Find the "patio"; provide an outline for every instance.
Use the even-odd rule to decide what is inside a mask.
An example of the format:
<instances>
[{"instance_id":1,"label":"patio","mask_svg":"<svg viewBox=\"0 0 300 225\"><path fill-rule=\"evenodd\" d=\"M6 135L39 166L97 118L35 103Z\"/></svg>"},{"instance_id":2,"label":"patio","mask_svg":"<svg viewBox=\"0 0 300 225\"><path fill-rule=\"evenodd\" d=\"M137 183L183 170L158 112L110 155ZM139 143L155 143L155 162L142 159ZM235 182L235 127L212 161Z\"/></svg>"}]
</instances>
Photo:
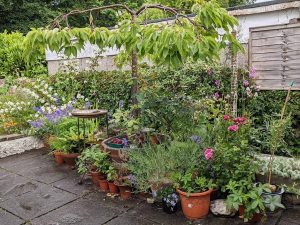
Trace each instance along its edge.
<instances>
[{"instance_id":1,"label":"patio","mask_svg":"<svg viewBox=\"0 0 300 225\"><path fill-rule=\"evenodd\" d=\"M79 179L76 170L70 170L67 166L57 167L54 161L45 149L26 152L22 154L0 159L0 225L17 225L21 224L44 225L61 225L74 224L79 225L114 224L130 225L137 224L141 225L156 224L197 224L206 225L245 224L238 218L223 218L215 217L210 214L207 219L196 221L192 223L185 219L180 210L175 216L166 214L156 206L151 204L147 204L145 200L137 196L133 199L129 201L122 201L117 198L113 199L98 191L93 186L91 180L86 179L83 185L78 184ZM269 215L265 224L270 225L295 225L300 224L300 206Z\"/></svg>"}]
</instances>

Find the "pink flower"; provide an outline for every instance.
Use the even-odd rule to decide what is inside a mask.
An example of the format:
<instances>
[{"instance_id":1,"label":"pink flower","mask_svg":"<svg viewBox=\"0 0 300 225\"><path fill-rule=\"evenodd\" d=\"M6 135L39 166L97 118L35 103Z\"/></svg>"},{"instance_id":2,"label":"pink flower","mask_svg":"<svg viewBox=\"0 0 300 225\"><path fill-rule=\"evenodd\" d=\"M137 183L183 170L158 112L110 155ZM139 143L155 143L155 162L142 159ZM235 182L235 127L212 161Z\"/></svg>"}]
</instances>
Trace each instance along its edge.
<instances>
[{"instance_id":1,"label":"pink flower","mask_svg":"<svg viewBox=\"0 0 300 225\"><path fill-rule=\"evenodd\" d=\"M229 120L230 118L230 116L228 115L224 115L223 118L225 121Z\"/></svg>"},{"instance_id":2,"label":"pink flower","mask_svg":"<svg viewBox=\"0 0 300 225\"><path fill-rule=\"evenodd\" d=\"M256 68L254 67L250 70L249 75L249 77L253 79L256 77Z\"/></svg>"},{"instance_id":3,"label":"pink flower","mask_svg":"<svg viewBox=\"0 0 300 225\"><path fill-rule=\"evenodd\" d=\"M248 80L244 80L243 82L243 86L246 87L248 87L250 84Z\"/></svg>"},{"instance_id":4,"label":"pink flower","mask_svg":"<svg viewBox=\"0 0 300 225\"><path fill-rule=\"evenodd\" d=\"M234 123L238 125L245 124L247 119L244 117L237 117L233 120L234 122Z\"/></svg>"},{"instance_id":5,"label":"pink flower","mask_svg":"<svg viewBox=\"0 0 300 225\"><path fill-rule=\"evenodd\" d=\"M204 152L205 159L208 160L212 159L213 158L214 150L211 148L206 148Z\"/></svg>"},{"instance_id":6,"label":"pink flower","mask_svg":"<svg viewBox=\"0 0 300 225\"><path fill-rule=\"evenodd\" d=\"M220 96L219 92L215 92L213 96L215 99L219 99L220 97Z\"/></svg>"},{"instance_id":7,"label":"pink flower","mask_svg":"<svg viewBox=\"0 0 300 225\"><path fill-rule=\"evenodd\" d=\"M228 127L228 131L232 132L236 132L239 128L239 126L235 124L235 125L230 126Z\"/></svg>"},{"instance_id":8,"label":"pink flower","mask_svg":"<svg viewBox=\"0 0 300 225\"><path fill-rule=\"evenodd\" d=\"M207 71L208 76L212 76L213 75L213 71L212 68L209 68Z\"/></svg>"}]
</instances>

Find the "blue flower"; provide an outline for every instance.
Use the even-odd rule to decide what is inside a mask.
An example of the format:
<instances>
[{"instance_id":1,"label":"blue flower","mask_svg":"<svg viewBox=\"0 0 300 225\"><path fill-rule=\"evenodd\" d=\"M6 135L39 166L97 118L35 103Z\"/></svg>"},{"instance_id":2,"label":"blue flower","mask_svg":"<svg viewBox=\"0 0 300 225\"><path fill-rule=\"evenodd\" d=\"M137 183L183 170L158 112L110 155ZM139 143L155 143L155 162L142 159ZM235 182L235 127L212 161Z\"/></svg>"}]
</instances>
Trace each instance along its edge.
<instances>
[{"instance_id":1,"label":"blue flower","mask_svg":"<svg viewBox=\"0 0 300 225\"><path fill-rule=\"evenodd\" d=\"M122 100L120 100L118 106L120 110L123 108L124 101Z\"/></svg>"},{"instance_id":2,"label":"blue flower","mask_svg":"<svg viewBox=\"0 0 300 225\"><path fill-rule=\"evenodd\" d=\"M85 109L89 109L91 105L91 104L88 100L85 104Z\"/></svg>"},{"instance_id":3,"label":"blue flower","mask_svg":"<svg viewBox=\"0 0 300 225\"><path fill-rule=\"evenodd\" d=\"M190 138L191 140L199 145L202 143L200 142L202 142L200 137L196 135L192 135Z\"/></svg>"}]
</instances>

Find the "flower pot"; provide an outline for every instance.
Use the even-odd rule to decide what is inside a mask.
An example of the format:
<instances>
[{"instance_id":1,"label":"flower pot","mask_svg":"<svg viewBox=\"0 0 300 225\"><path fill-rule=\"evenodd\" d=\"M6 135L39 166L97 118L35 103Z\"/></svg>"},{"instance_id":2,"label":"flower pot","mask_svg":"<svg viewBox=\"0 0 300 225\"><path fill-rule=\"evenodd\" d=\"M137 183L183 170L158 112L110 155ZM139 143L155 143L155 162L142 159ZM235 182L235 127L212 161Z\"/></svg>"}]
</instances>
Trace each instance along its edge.
<instances>
[{"instance_id":1,"label":"flower pot","mask_svg":"<svg viewBox=\"0 0 300 225\"><path fill-rule=\"evenodd\" d=\"M158 145L159 143L158 137L155 135L151 135L150 138L151 144L154 145Z\"/></svg>"},{"instance_id":2,"label":"flower pot","mask_svg":"<svg viewBox=\"0 0 300 225\"><path fill-rule=\"evenodd\" d=\"M270 208L270 204L268 202L269 199L272 198L276 197L276 202L281 204L282 202L282 196L284 192L284 188L278 188L280 189L275 192L271 192L273 193L263 191L262 195L263 201L264 199L264 204L267 210L270 211L271 211ZM275 210L279 208L278 207L276 208L275 209Z\"/></svg>"},{"instance_id":3,"label":"flower pot","mask_svg":"<svg viewBox=\"0 0 300 225\"><path fill-rule=\"evenodd\" d=\"M105 179L105 177L101 172L95 171L91 171L89 172L90 174L94 185L98 186L99 184L99 180L101 180Z\"/></svg>"},{"instance_id":4,"label":"flower pot","mask_svg":"<svg viewBox=\"0 0 300 225\"><path fill-rule=\"evenodd\" d=\"M177 188L177 192L178 192L180 196L182 209L185 216L187 218L191 220L196 220L201 218L205 218L208 215L210 203L210 195L212 191L211 189L207 191L199 193L191 193L189 194L178 189Z\"/></svg>"},{"instance_id":5,"label":"flower pot","mask_svg":"<svg viewBox=\"0 0 300 225\"><path fill-rule=\"evenodd\" d=\"M247 223L256 223L261 221L261 215L260 213L256 213L252 216L253 217L249 219ZM244 217L245 208L242 204L239 208L239 217L242 218Z\"/></svg>"},{"instance_id":6,"label":"flower pot","mask_svg":"<svg viewBox=\"0 0 300 225\"><path fill-rule=\"evenodd\" d=\"M56 164L59 166L63 164L64 162L64 158L63 157L64 153L63 152L55 151L53 154L55 158Z\"/></svg>"},{"instance_id":7,"label":"flower pot","mask_svg":"<svg viewBox=\"0 0 300 225\"><path fill-rule=\"evenodd\" d=\"M176 205L172 206L168 205L167 202L162 199L162 201L163 211L167 213L168 214L172 214L177 212L178 208L178 203L177 201Z\"/></svg>"},{"instance_id":8,"label":"flower pot","mask_svg":"<svg viewBox=\"0 0 300 225\"><path fill-rule=\"evenodd\" d=\"M120 191L120 196L122 200L126 200L130 198L131 196L131 188L130 186L120 185L122 186L118 186L118 187Z\"/></svg>"},{"instance_id":9,"label":"flower pot","mask_svg":"<svg viewBox=\"0 0 300 225\"><path fill-rule=\"evenodd\" d=\"M119 192L118 187L112 182L108 182L109 190L110 193L115 194Z\"/></svg>"},{"instance_id":10,"label":"flower pot","mask_svg":"<svg viewBox=\"0 0 300 225\"><path fill-rule=\"evenodd\" d=\"M64 155L63 153L64 162L65 160L66 164L72 167L75 167L76 163L76 159L81 155L78 153L65 153Z\"/></svg>"},{"instance_id":11,"label":"flower pot","mask_svg":"<svg viewBox=\"0 0 300 225\"><path fill-rule=\"evenodd\" d=\"M100 181L99 179L99 184L101 192L108 192L109 190L109 188L107 180L105 180L101 179Z\"/></svg>"}]
</instances>

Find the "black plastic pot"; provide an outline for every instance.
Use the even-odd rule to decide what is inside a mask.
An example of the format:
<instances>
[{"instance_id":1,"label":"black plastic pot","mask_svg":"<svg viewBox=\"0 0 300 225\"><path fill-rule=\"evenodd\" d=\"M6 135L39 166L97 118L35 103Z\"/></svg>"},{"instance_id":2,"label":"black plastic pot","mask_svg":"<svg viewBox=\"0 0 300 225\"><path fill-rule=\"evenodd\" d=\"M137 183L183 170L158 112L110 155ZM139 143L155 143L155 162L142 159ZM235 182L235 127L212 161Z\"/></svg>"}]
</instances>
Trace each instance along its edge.
<instances>
[{"instance_id":1,"label":"black plastic pot","mask_svg":"<svg viewBox=\"0 0 300 225\"><path fill-rule=\"evenodd\" d=\"M174 207L170 206L168 206L168 205L162 198L162 201L163 211L169 214L172 214L177 212L178 208L178 201Z\"/></svg>"}]
</instances>

